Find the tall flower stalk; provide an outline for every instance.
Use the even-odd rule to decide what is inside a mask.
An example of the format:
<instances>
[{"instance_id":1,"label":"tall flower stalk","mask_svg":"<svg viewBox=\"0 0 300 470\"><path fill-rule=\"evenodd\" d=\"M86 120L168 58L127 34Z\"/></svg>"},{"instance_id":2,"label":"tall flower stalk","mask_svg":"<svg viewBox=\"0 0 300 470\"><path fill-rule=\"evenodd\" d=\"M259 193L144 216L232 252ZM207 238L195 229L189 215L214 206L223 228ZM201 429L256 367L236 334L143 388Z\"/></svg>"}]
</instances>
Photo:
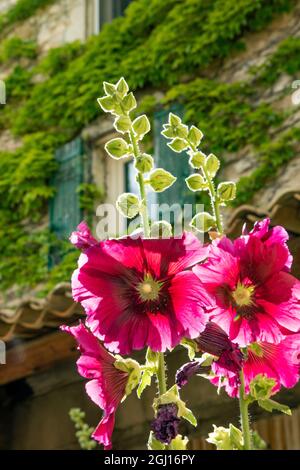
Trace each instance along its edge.
<instances>
[{"instance_id":1,"label":"tall flower stalk","mask_svg":"<svg viewBox=\"0 0 300 470\"><path fill-rule=\"evenodd\" d=\"M82 253L72 277L73 298L82 304L86 312L85 324L63 329L76 337L82 356L77 360L78 372L88 380L86 390L91 399L103 410L103 416L92 437L107 449L111 448L116 409L134 389L139 399L155 376L158 391L153 403L154 416L147 446L152 450L185 450L189 441L179 433L182 418L196 427L198 421L181 398L181 389L194 374L206 378L220 389L224 387L229 396L240 399L241 430L231 424L227 428L215 426L207 439L219 449L250 450L261 442L250 429L248 408L253 401L267 411L277 410L287 414L291 413L288 407L274 401L272 397L282 386L293 387L299 379L300 315L300 282L289 274L292 261L286 242L289 236L281 226L270 229L268 219L256 224L250 234L244 229L241 236L232 242L225 236L220 209L236 197L235 182L215 182L221 161L213 154L205 155L201 149L203 134L196 126L188 126L171 112L162 132L172 150L178 153L187 152L193 173L186 179L187 187L194 192L208 191L211 209L194 214L190 224L192 231L183 233L181 238L172 237L173 227L166 221L152 221L149 216L147 191L164 192L175 182L176 178L163 168L154 168L154 158L143 150L143 138L150 130L150 123L146 115L131 117L137 102L123 77L115 84L104 82L105 97L97 99L103 110L114 115L114 127L120 135L107 142L105 148L109 156L115 159L132 159L140 194L121 193L115 205L126 219L139 219L142 236L126 237L97 241L83 221L69 239ZM164 353L180 345L186 348L191 362L178 368L174 385L168 386ZM144 365L120 356L146 348ZM213 242L203 245L195 235L207 232Z\"/></svg>"}]
</instances>

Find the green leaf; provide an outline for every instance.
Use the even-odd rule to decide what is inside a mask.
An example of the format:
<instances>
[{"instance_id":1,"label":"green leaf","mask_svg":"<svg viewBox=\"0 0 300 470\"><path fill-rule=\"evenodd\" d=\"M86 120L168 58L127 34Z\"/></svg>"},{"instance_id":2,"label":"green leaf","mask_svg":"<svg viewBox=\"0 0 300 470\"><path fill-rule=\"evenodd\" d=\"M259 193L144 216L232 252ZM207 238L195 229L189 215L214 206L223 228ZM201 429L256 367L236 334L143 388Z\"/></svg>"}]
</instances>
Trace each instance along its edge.
<instances>
[{"instance_id":1,"label":"green leaf","mask_svg":"<svg viewBox=\"0 0 300 470\"><path fill-rule=\"evenodd\" d=\"M124 133L128 132L131 128L132 125L131 120L128 116L120 116L118 117L117 117L114 123L114 126L118 132Z\"/></svg>"},{"instance_id":2,"label":"green leaf","mask_svg":"<svg viewBox=\"0 0 300 470\"><path fill-rule=\"evenodd\" d=\"M150 123L146 115L144 115L137 117L133 122L133 127L135 134L139 136L139 137L143 136L150 131L151 128Z\"/></svg>"},{"instance_id":3,"label":"green leaf","mask_svg":"<svg viewBox=\"0 0 300 470\"><path fill-rule=\"evenodd\" d=\"M149 183L152 188L155 192L162 192L164 191L168 188L175 182L177 178L175 178L172 174L165 170L161 168L159 168L155 170L150 174Z\"/></svg>"},{"instance_id":4,"label":"green leaf","mask_svg":"<svg viewBox=\"0 0 300 470\"><path fill-rule=\"evenodd\" d=\"M163 131L161 133L164 137L168 138L172 138L171 139L176 137L175 133L173 129L170 125L166 124L163 127Z\"/></svg>"},{"instance_id":5,"label":"green leaf","mask_svg":"<svg viewBox=\"0 0 300 470\"><path fill-rule=\"evenodd\" d=\"M196 341L187 338L183 338L180 343L183 347L187 349L188 354L189 358L191 361L194 360L196 352L199 352L199 349L197 344Z\"/></svg>"},{"instance_id":6,"label":"green leaf","mask_svg":"<svg viewBox=\"0 0 300 470\"><path fill-rule=\"evenodd\" d=\"M131 92L123 98L122 102L123 108L125 112L129 112L136 108L137 105L136 100L132 92Z\"/></svg>"},{"instance_id":7,"label":"green leaf","mask_svg":"<svg viewBox=\"0 0 300 470\"><path fill-rule=\"evenodd\" d=\"M113 96L115 94L116 90L116 86L113 84L104 81L103 83L103 87L106 94L106 95L111 96Z\"/></svg>"},{"instance_id":8,"label":"green leaf","mask_svg":"<svg viewBox=\"0 0 300 470\"><path fill-rule=\"evenodd\" d=\"M188 134L188 140L193 146L198 147L203 137L203 133L195 126L191 126L191 127Z\"/></svg>"},{"instance_id":9,"label":"green leaf","mask_svg":"<svg viewBox=\"0 0 300 470\"><path fill-rule=\"evenodd\" d=\"M206 159L206 155L202 152L200 151L196 152L191 152L190 155L189 163L193 168L198 169L202 168L205 163Z\"/></svg>"},{"instance_id":10,"label":"green leaf","mask_svg":"<svg viewBox=\"0 0 300 470\"><path fill-rule=\"evenodd\" d=\"M129 147L127 143L124 139L120 138L116 138L107 142L105 146L105 149L109 155L113 158L117 159L127 157L129 152Z\"/></svg>"},{"instance_id":11,"label":"green leaf","mask_svg":"<svg viewBox=\"0 0 300 470\"><path fill-rule=\"evenodd\" d=\"M169 116L168 121L170 126L175 127L176 127L182 123L181 118L173 113L169 113Z\"/></svg>"},{"instance_id":12,"label":"green leaf","mask_svg":"<svg viewBox=\"0 0 300 470\"><path fill-rule=\"evenodd\" d=\"M106 97L99 98L97 99L98 103L103 110L103 111L108 112L113 112L115 108L115 100L109 96L104 96Z\"/></svg>"},{"instance_id":13,"label":"green leaf","mask_svg":"<svg viewBox=\"0 0 300 470\"><path fill-rule=\"evenodd\" d=\"M201 232L207 232L216 225L216 221L214 217L212 215L207 212L203 212L195 215L192 220L190 225L198 231Z\"/></svg>"},{"instance_id":14,"label":"green leaf","mask_svg":"<svg viewBox=\"0 0 300 470\"><path fill-rule=\"evenodd\" d=\"M291 409L286 405L282 404L279 403L271 399L267 399L263 400L258 400L258 402L259 406L269 412L271 412L274 410L275 410L279 411L288 415L292 415Z\"/></svg>"},{"instance_id":15,"label":"green leaf","mask_svg":"<svg viewBox=\"0 0 300 470\"><path fill-rule=\"evenodd\" d=\"M128 218L131 219L138 215L140 210L140 203L139 199L135 194L131 193L122 193L118 198L116 204L119 211L123 216Z\"/></svg>"},{"instance_id":16,"label":"green leaf","mask_svg":"<svg viewBox=\"0 0 300 470\"><path fill-rule=\"evenodd\" d=\"M153 432L154 431L151 431L149 437L147 445L148 450L165 450L166 446L155 438Z\"/></svg>"},{"instance_id":17,"label":"green leaf","mask_svg":"<svg viewBox=\"0 0 300 470\"><path fill-rule=\"evenodd\" d=\"M188 146L184 140L180 138L176 137L176 138L171 141L171 142L167 144L174 152L179 153L188 148Z\"/></svg>"},{"instance_id":18,"label":"green leaf","mask_svg":"<svg viewBox=\"0 0 300 470\"><path fill-rule=\"evenodd\" d=\"M118 81L116 85L116 89L120 97L122 98L126 95L129 90L129 87L126 81L122 76L119 81Z\"/></svg>"},{"instance_id":19,"label":"green leaf","mask_svg":"<svg viewBox=\"0 0 300 470\"><path fill-rule=\"evenodd\" d=\"M205 167L210 176L213 177L215 176L220 166L220 162L218 158L213 154L209 154L207 158L205 163Z\"/></svg>"},{"instance_id":20,"label":"green leaf","mask_svg":"<svg viewBox=\"0 0 300 470\"><path fill-rule=\"evenodd\" d=\"M185 180L188 187L192 192L201 191L207 189L208 186L203 177L199 174L194 174L192 175L191 175L187 178Z\"/></svg>"},{"instance_id":21,"label":"green leaf","mask_svg":"<svg viewBox=\"0 0 300 470\"><path fill-rule=\"evenodd\" d=\"M146 387L150 386L153 374L154 373L149 370L146 370L142 373L142 377L139 385L137 391L137 395L139 399Z\"/></svg>"}]
</instances>

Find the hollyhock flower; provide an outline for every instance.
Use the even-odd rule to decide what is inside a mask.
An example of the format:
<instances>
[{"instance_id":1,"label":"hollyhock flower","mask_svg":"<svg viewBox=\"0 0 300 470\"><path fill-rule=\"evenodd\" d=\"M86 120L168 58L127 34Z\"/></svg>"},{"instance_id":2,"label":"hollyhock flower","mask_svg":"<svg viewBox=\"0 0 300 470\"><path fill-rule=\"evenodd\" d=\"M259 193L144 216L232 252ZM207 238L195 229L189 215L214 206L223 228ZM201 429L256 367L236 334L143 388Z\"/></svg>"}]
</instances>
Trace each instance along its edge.
<instances>
[{"instance_id":1,"label":"hollyhock flower","mask_svg":"<svg viewBox=\"0 0 300 470\"><path fill-rule=\"evenodd\" d=\"M178 406L174 403L167 404L159 405L156 417L151 424L151 429L153 432L156 439L165 444L170 444L173 439L177 436L180 420L177 415L178 413Z\"/></svg>"},{"instance_id":2,"label":"hollyhock flower","mask_svg":"<svg viewBox=\"0 0 300 470\"><path fill-rule=\"evenodd\" d=\"M243 369L246 393L249 393L251 381L257 376L261 374L275 381L275 385L272 391L275 393L283 386L287 388L293 388L299 379L300 363L300 334L291 334L284 339L278 344L263 342L250 344L247 348L246 358L243 364ZM216 375L210 381L217 386L224 386L227 393L232 397L238 397L238 389L240 384L239 373L228 370L216 361L212 365L212 372Z\"/></svg>"},{"instance_id":3,"label":"hollyhock flower","mask_svg":"<svg viewBox=\"0 0 300 470\"><path fill-rule=\"evenodd\" d=\"M285 243L287 236L286 232L280 227L269 230L269 220L257 224L249 234L241 236L233 242L225 237L214 241L210 246L210 253L206 262L192 269L198 277L210 296L206 307L211 320L217 323L228 334L229 338L243 347L254 342L261 341L273 343L279 343L289 332L296 332L300 330L300 282L287 272L291 262L291 257Z\"/></svg>"},{"instance_id":4,"label":"hollyhock flower","mask_svg":"<svg viewBox=\"0 0 300 470\"><path fill-rule=\"evenodd\" d=\"M93 237L89 228L86 223L87 222L82 221L79 225L78 224L77 231L72 232L70 239L71 243L79 249L81 250L85 250L90 247L95 245L99 242Z\"/></svg>"},{"instance_id":5,"label":"hollyhock flower","mask_svg":"<svg viewBox=\"0 0 300 470\"><path fill-rule=\"evenodd\" d=\"M127 238L103 241L85 251L79 258L79 266L72 276L72 289L74 299L82 304L87 314L86 322L95 335L99 337L111 351L123 354L149 346L154 351L164 351L177 345L183 337L194 338L204 329L207 320L207 316L201 306L206 295L197 277L189 268L205 259L209 249L201 245L197 238L190 233L185 233L181 239L135 239Z\"/></svg>"},{"instance_id":6,"label":"hollyhock flower","mask_svg":"<svg viewBox=\"0 0 300 470\"><path fill-rule=\"evenodd\" d=\"M103 445L106 450L111 449L111 439L114 426L116 410L125 395L129 393L128 388L130 373L130 369L121 370L115 366L116 362L116 358L106 350L98 340L82 323L74 327L65 326L61 327L63 331L70 333L75 338L78 343L81 355L77 362L78 371L80 375L89 380L86 385L86 391L92 401L98 405L104 412L103 417L92 436L96 440Z\"/></svg>"}]
</instances>

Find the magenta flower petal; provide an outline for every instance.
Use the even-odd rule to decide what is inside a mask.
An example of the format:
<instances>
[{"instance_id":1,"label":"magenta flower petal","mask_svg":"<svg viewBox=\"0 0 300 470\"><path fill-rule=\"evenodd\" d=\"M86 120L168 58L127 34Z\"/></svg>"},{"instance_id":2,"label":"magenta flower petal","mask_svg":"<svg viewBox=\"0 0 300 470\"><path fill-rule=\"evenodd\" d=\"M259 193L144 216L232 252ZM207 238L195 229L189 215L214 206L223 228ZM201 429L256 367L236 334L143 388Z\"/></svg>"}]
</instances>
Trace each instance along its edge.
<instances>
[{"instance_id":1,"label":"magenta flower petal","mask_svg":"<svg viewBox=\"0 0 300 470\"><path fill-rule=\"evenodd\" d=\"M208 301L202 303L211 320L218 324L229 336L230 340L237 342L240 346L244 347L253 342L259 341L279 343L288 333L300 331L300 283L292 276L286 272L290 263L290 255L286 245L287 233L280 226L269 230L269 219L255 225L253 231L238 238L232 243L225 236L211 244L209 258L202 264L194 267L193 270L210 296Z\"/></svg>"},{"instance_id":2,"label":"magenta flower petal","mask_svg":"<svg viewBox=\"0 0 300 470\"><path fill-rule=\"evenodd\" d=\"M104 446L104 450L111 450L112 448L111 438L115 422L115 413L111 413L110 415L104 416L96 428L92 436L94 439Z\"/></svg>"},{"instance_id":3,"label":"magenta flower petal","mask_svg":"<svg viewBox=\"0 0 300 470\"><path fill-rule=\"evenodd\" d=\"M300 362L300 334L291 334L285 338L278 344L263 342L254 343L247 348L247 357L243 364L243 368L245 383L245 392L249 393L251 381L258 375L263 375L274 380L275 384L273 391L275 394L282 387L290 388L294 387L299 380ZM220 385L224 387L229 396L238 397L239 381L239 376L238 372L230 371L219 362L217 361L212 364L212 370L216 376L210 380L214 385L219 386Z\"/></svg>"},{"instance_id":4,"label":"magenta flower petal","mask_svg":"<svg viewBox=\"0 0 300 470\"><path fill-rule=\"evenodd\" d=\"M104 241L90 248L79 257L79 267L74 273L72 279L73 298L82 304L87 314L87 324L95 335L102 340L109 350L123 354L149 346L155 351L164 351L177 345L184 336L191 337L197 336L204 327L207 317L201 306L204 290L196 276L191 272L184 271L207 256L207 249L201 245L197 238L190 234L184 234L182 239L155 240L149 239L124 239Z\"/></svg>"},{"instance_id":5,"label":"magenta flower petal","mask_svg":"<svg viewBox=\"0 0 300 470\"><path fill-rule=\"evenodd\" d=\"M77 231L72 232L71 237L70 235L70 240L73 245L82 250L85 250L92 246L96 245L98 242L92 235L90 230L87 224L83 221L78 225L77 230Z\"/></svg>"},{"instance_id":6,"label":"magenta flower petal","mask_svg":"<svg viewBox=\"0 0 300 470\"><path fill-rule=\"evenodd\" d=\"M115 360L114 356L107 352L103 346L98 340L82 323L77 326L71 327L64 326L62 329L74 336L78 343L81 355L77 362L78 371L85 379L90 379L86 384L86 391L93 402L103 410L104 415L93 436L96 440L104 445L107 449L111 447L111 438L113 430L115 412L125 394L125 391L128 379L128 373L114 367Z\"/></svg>"}]
</instances>

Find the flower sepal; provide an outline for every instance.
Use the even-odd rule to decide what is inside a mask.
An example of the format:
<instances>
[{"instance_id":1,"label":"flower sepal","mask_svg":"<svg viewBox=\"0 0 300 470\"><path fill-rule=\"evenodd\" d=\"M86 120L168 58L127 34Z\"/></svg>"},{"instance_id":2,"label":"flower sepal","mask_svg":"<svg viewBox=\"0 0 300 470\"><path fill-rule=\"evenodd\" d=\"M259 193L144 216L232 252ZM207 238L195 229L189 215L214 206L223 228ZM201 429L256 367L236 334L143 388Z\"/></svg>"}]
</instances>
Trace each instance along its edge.
<instances>
[{"instance_id":1,"label":"flower sepal","mask_svg":"<svg viewBox=\"0 0 300 470\"><path fill-rule=\"evenodd\" d=\"M273 412L274 410L279 411L288 415L291 415L292 413L290 409L287 405L281 404L275 401L270 398L274 394L273 390L276 385L276 383L274 379L269 378L262 374L259 374L251 381L250 386L250 395L248 400L251 402L256 400L260 407L269 412Z\"/></svg>"},{"instance_id":2,"label":"flower sepal","mask_svg":"<svg viewBox=\"0 0 300 470\"><path fill-rule=\"evenodd\" d=\"M149 437L147 444L147 449L150 450L164 450L166 449L166 445L157 439L155 437L153 431L151 431Z\"/></svg>"},{"instance_id":3,"label":"flower sepal","mask_svg":"<svg viewBox=\"0 0 300 470\"><path fill-rule=\"evenodd\" d=\"M128 379L125 390L125 398L136 388L140 380L141 374L141 370L140 366L136 360L130 359L125 359L118 355L116 355L116 360L113 365L118 369L129 374Z\"/></svg>"},{"instance_id":4,"label":"flower sepal","mask_svg":"<svg viewBox=\"0 0 300 470\"><path fill-rule=\"evenodd\" d=\"M187 437L185 436L183 437L182 435L178 434L171 442L169 446L169 450L186 450L189 441Z\"/></svg>"}]
</instances>

